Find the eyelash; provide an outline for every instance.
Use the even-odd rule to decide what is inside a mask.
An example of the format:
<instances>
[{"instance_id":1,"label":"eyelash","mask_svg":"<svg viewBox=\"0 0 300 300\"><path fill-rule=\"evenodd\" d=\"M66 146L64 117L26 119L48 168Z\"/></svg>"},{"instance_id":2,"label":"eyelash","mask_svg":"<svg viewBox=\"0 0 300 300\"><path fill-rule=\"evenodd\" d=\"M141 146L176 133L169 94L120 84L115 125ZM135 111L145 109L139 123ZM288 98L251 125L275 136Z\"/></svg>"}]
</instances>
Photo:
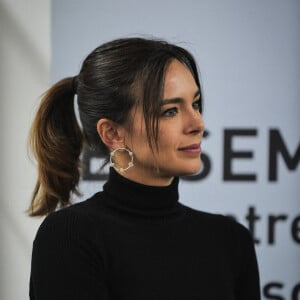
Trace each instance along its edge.
<instances>
[{"instance_id":1,"label":"eyelash","mask_svg":"<svg viewBox=\"0 0 300 300\"><path fill-rule=\"evenodd\" d=\"M178 109L177 107L173 107L168 109L163 112L162 111L162 116L165 117L173 117L178 113ZM201 114L201 102L202 101L198 100L194 102L193 103L193 108L200 112Z\"/></svg>"},{"instance_id":2,"label":"eyelash","mask_svg":"<svg viewBox=\"0 0 300 300\"><path fill-rule=\"evenodd\" d=\"M198 100L193 103L193 107L199 111L200 113L201 111L201 100L200 99Z\"/></svg>"},{"instance_id":3,"label":"eyelash","mask_svg":"<svg viewBox=\"0 0 300 300\"><path fill-rule=\"evenodd\" d=\"M162 111L162 116L165 117L171 117L175 116L178 112L178 108L177 107L173 107L169 109L168 109L163 112Z\"/></svg>"}]
</instances>

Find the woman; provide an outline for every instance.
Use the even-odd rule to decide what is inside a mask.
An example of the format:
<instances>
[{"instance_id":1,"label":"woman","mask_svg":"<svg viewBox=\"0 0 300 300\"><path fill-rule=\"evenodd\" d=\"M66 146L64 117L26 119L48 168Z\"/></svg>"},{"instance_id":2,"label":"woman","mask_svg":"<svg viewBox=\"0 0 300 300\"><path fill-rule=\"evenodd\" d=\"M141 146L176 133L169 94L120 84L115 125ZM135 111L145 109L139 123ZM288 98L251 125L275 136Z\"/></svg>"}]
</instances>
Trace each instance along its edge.
<instances>
[{"instance_id":1,"label":"woman","mask_svg":"<svg viewBox=\"0 0 300 300\"><path fill-rule=\"evenodd\" d=\"M224 300L228 299L253 300L260 299L257 263L252 239L247 229L237 223L222 216L197 211L178 202L178 176L196 173L201 167L201 143L204 127L202 116L202 95L195 61L189 52L182 48L163 41L132 38L111 41L95 49L84 61L79 75L56 83L44 96L33 125L31 135L32 146L38 160L39 174L30 209L31 216L48 215L38 230L33 247L30 292L30 299L78 299L82 300L141 299L165 300L184 299ZM108 180L103 187L103 191L80 203L69 205L70 194L77 191L79 176L79 159L84 142L106 157L111 166ZM83 134L76 121L73 99L76 93Z\"/></svg>"}]
</instances>

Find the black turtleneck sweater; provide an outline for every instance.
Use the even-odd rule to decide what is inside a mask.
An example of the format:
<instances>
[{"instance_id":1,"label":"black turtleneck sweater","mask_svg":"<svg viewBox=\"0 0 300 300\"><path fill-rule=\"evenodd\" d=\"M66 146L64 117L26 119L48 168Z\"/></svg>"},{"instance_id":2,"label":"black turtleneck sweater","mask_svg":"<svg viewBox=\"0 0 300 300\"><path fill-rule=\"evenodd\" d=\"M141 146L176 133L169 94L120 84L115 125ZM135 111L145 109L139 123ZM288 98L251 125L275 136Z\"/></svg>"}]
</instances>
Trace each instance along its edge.
<instances>
[{"instance_id":1,"label":"black turtleneck sweater","mask_svg":"<svg viewBox=\"0 0 300 300\"><path fill-rule=\"evenodd\" d=\"M223 216L206 213L187 207L178 201L178 178L175 178L170 186L164 187L145 186L126 179L111 169L108 182L104 185L103 190L87 200L50 214L43 222L38 231L33 246L30 286L30 300L41 300L193 300L260 300L258 271L256 257L251 236L245 227Z\"/></svg>"}]
</instances>

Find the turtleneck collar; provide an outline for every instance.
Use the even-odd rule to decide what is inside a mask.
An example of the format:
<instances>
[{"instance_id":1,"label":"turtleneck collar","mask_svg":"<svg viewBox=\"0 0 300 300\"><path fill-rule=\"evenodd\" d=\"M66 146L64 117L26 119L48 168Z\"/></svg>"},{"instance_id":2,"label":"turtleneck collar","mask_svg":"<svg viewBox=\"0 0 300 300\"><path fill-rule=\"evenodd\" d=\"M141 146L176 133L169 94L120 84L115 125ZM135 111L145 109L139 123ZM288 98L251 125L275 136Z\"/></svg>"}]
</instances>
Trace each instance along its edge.
<instances>
[{"instance_id":1,"label":"turtleneck collar","mask_svg":"<svg viewBox=\"0 0 300 300\"><path fill-rule=\"evenodd\" d=\"M170 185L166 186L150 186L138 183L130 180L117 173L113 168L110 168L109 179L104 185L103 188L104 193L108 195L109 200L107 201L107 205L122 210L132 213L140 214L150 216L150 215L157 216L167 215L176 213L178 211L179 207L178 183L179 181L178 177L175 177Z\"/></svg>"}]
</instances>

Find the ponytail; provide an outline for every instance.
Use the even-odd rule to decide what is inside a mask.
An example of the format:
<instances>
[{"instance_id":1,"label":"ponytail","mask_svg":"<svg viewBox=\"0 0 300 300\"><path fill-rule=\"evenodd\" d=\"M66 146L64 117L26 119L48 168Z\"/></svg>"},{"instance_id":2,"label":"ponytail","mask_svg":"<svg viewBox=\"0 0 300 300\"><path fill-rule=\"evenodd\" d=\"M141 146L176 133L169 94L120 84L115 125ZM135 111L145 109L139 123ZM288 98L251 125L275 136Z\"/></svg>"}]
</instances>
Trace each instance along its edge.
<instances>
[{"instance_id":1,"label":"ponytail","mask_svg":"<svg viewBox=\"0 0 300 300\"><path fill-rule=\"evenodd\" d=\"M39 216L46 215L53 211L58 207L62 207L70 204L70 197L71 193L79 194L77 187L80 177L79 166L80 162L79 157L82 149L83 141L83 135L76 119L74 108L74 103L73 78L69 77L58 82L49 89L44 95L36 115L30 132L29 141L32 151L38 163L38 178L33 193L30 206L28 212L30 216Z\"/></svg>"}]
</instances>

